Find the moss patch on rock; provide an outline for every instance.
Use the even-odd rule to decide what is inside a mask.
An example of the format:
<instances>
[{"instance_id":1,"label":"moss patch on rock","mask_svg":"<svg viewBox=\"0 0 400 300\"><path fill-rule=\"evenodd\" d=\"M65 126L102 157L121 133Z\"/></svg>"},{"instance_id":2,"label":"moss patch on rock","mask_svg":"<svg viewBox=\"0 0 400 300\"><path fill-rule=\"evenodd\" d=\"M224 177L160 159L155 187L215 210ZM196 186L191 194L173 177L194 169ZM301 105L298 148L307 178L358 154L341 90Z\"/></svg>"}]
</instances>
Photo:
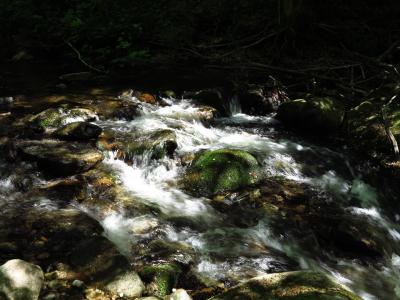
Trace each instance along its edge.
<instances>
[{"instance_id":1,"label":"moss patch on rock","mask_svg":"<svg viewBox=\"0 0 400 300\"><path fill-rule=\"evenodd\" d=\"M174 263L163 263L161 264L157 264L145 266L139 274L146 282L149 282L147 290L147 294L154 295L160 297L164 297L172 292L172 290L176 285L178 281L179 276L182 271L178 265Z\"/></svg>"},{"instance_id":2,"label":"moss patch on rock","mask_svg":"<svg viewBox=\"0 0 400 300\"><path fill-rule=\"evenodd\" d=\"M233 190L257 183L262 178L259 164L255 157L249 153L241 150L227 149L218 149L220 150L207 151L199 154L192 163L183 179L183 183L187 190L199 195L208 196L222 191Z\"/></svg>"},{"instance_id":3,"label":"moss patch on rock","mask_svg":"<svg viewBox=\"0 0 400 300\"><path fill-rule=\"evenodd\" d=\"M335 282L330 278L323 274L317 272L305 271L298 271L294 272L290 272L270 274L254 278L233 288L229 289L225 292L210 299L211 300L259 300L272 299L277 300L281 299L302 300L360 300L362 299L343 286Z\"/></svg>"},{"instance_id":4,"label":"moss patch on rock","mask_svg":"<svg viewBox=\"0 0 400 300\"><path fill-rule=\"evenodd\" d=\"M311 134L319 134L334 133L339 130L343 122L345 114L345 110L343 104L339 101L330 97L314 97L316 98L304 99L299 99L286 102L280 105L277 114L277 118L286 125L294 129L299 129L306 130Z\"/></svg>"}]
</instances>

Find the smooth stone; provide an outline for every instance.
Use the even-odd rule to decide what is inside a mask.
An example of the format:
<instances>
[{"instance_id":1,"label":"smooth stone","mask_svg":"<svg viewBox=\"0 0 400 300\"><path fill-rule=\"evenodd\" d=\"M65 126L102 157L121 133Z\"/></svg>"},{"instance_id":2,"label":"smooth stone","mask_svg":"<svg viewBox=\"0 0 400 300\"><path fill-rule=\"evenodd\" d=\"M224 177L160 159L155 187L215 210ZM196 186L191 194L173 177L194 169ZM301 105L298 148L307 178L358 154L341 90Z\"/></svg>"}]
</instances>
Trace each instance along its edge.
<instances>
[{"instance_id":1,"label":"smooth stone","mask_svg":"<svg viewBox=\"0 0 400 300\"><path fill-rule=\"evenodd\" d=\"M127 297L131 298L140 297L144 291L145 287L143 283L137 273L133 271L128 271L118 275L111 279L104 287L110 292L121 297Z\"/></svg>"},{"instance_id":2,"label":"smooth stone","mask_svg":"<svg viewBox=\"0 0 400 300\"><path fill-rule=\"evenodd\" d=\"M44 275L42 269L38 266L19 259L13 259L0 266L0 297L3 293L7 300L34 300L38 299L44 280Z\"/></svg>"},{"instance_id":3,"label":"smooth stone","mask_svg":"<svg viewBox=\"0 0 400 300\"><path fill-rule=\"evenodd\" d=\"M40 167L52 174L59 175L70 175L80 173L88 170L94 167L98 163L103 160L103 156L101 152L94 148L82 143L72 142L68 142L53 140L25 140L14 143L16 147L23 156L29 160L37 161Z\"/></svg>"},{"instance_id":4,"label":"smooth stone","mask_svg":"<svg viewBox=\"0 0 400 300\"><path fill-rule=\"evenodd\" d=\"M55 137L66 140L85 140L96 139L102 133L102 128L94 124L87 122L80 121L76 122L70 123L56 130L53 134Z\"/></svg>"},{"instance_id":5,"label":"smooth stone","mask_svg":"<svg viewBox=\"0 0 400 300\"><path fill-rule=\"evenodd\" d=\"M173 289L173 293L165 297L165 300L192 300L192 299L184 289Z\"/></svg>"}]
</instances>

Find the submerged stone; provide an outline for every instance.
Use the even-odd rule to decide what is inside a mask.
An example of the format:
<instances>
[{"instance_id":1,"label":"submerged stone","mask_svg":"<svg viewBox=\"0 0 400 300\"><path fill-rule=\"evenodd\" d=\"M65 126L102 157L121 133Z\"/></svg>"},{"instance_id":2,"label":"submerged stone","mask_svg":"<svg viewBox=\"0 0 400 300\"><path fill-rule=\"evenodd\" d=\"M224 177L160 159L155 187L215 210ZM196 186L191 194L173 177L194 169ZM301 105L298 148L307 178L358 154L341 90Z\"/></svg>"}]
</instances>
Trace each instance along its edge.
<instances>
[{"instance_id":1,"label":"submerged stone","mask_svg":"<svg viewBox=\"0 0 400 300\"><path fill-rule=\"evenodd\" d=\"M189 167L183 179L183 183L186 189L198 195L208 196L222 191L233 190L257 183L262 178L259 164L255 157L246 151L230 149L218 149L220 150L207 151L199 154Z\"/></svg>"},{"instance_id":2,"label":"submerged stone","mask_svg":"<svg viewBox=\"0 0 400 300\"><path fill-rule=\"evenodd\" d=\"M88 122L84 122L80 121L81 122L76 122L70 123L56 130L53 134L56 137L65 140L86 140L95 139L102 133L102 128L94 124Z\"/></svg>"},{"instance_id":3,"label":"submerged stone","mask_svg":"<svg viewBox=\"0 0 400 300\"><path fill-rule=\"evenodd\" d=\"M322 97L320 98L316 97L307 100L301 99L285 102L279 106L276 118L286 125L294 129L298 129L307 130L309 134L321 134L334 133L339 130L344 120L345 112L343 104L334 98L326 97Z\"/></svg>"},{"instance_id":4,"label":"submerged stone","mask_svg":"<svg viewBox=\"0 0 400 300\"><path fill-rule=\"evenodd\" d=\"M68 175L80 173L90 169L103 160L103 155L96 149L85 144L74 142L67 142L52 140L26 140L16 142L16 147L25 158L35 161L45 170L52 174L61 175Z\"/></svg>"},{"instance_id":5,"label":"submerged stone","mask_svg":"<svg viewBox=\"0 0 400 300\"><path fill-rule=\"evenodd\" d=\"M294 271L296 272L275 273L257 277L232 288L221 294L211 298L210 300L261 300L272 299L277 300L281 299L304 300L328 300L332 299L339 300L362 300L360 298L345 287L335 282L327 276L321 273L309 271Z\"/></svg>"}]
</instances>

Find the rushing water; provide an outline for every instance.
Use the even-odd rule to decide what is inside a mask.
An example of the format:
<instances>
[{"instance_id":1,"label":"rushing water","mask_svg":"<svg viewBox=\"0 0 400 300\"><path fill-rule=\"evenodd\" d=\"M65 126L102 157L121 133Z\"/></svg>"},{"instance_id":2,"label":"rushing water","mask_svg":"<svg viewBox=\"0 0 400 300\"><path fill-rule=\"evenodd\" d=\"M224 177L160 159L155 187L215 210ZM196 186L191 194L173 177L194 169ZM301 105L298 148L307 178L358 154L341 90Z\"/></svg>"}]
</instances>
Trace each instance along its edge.
<instances>
[{"instance_id":1,"label":"rushing water","mask_svg":"<svg viewBox=\"0 0 400 300\"><path fill-rule=\"evenodd\" d=\"M122 252L129 256L136 245L149 238L151 231L156 228L163 240L185 244L195 252L194 269L205 281L228 280L238 281L262 274L299 268L322 270L348 286L365 299L400 299L400 253L387 253L383 263L375 264L354 260L332 257L333 254L325 254L326 261L317 258L294 239L285 238L285 231L278 235L272 230L268 219L263 219L253 226L243 228L226 221L226 216L212 207L210 199L193 197L178 188L177 181L185 167L179 158L206 149L232 148L249 151L256 156L267 176L279 176L306 184L319 193L324 200L337 202L352 215L363 218L364 222L383 229L387 234L384 238L400 246L400 227L384 215L379 199L379 194L376 188L364 182L360 174L356 174L346 156L330 149L294 139L283 133L278 122L271 116L258 117L242 114L236 98L230 104L231 116L214 120L211 125L204 125L200 119L200 108L187 99L164 99L168 106L160 107L141 103L141 115L131 121L100 120L95 123L106 129L124 134L139 132L144 135L164 128L175 131L178 146L174 156L152 161L148 153L135 157L132 165L116 158L116 153L109 152L104 162L116 172L124 190L138 201L157 210L158 214L133 215L123 207L104 216L81 205L75 204L100 221L104 228L106 236L118 246ZM2 210L16 197L12 171L0 180ZM38 205L54 209L44 198Z\"/></svg>"}]
</instances>

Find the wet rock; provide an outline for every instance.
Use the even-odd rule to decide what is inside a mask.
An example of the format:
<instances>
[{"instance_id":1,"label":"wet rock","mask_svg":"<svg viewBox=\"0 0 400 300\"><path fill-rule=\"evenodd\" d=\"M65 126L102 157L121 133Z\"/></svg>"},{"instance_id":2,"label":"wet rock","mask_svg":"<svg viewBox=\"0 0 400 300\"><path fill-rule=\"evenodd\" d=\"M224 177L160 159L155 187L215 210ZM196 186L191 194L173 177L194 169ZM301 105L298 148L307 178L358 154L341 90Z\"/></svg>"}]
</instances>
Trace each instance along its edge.
<instances>
[{"instance_id":1,"label":"wet rock","mask_svg":"<svg viewBox=\"0 0 400 300\"><path fill-rule=\"evenodd\" d=\"M70 255L70 260L72 265L80 278L85 281L88 285L103 286L105 290L112 294L119 296L123 296L133 298L141 296L144 289L144 285L136 272L134 272L126 258L120 254L117 248L107 238L100 236L95 236L78 244Z\"/></svg>"},{"instance_id":2,"label":"wet rock","mask_svg":"<svg viewBox=\"0 0 400 300\"><path fill-rule=\"evenodd\" d=\"M86 187L82 181L73 177L68 178L64 179L50 181L38 187L37 188L38 193L42 194L46 197L53 200L61 200L67 202L72 201L76 201L80 202L87 197Z\"/></svg>"},{"instance_id":3,"label":"wet rock","mask_svg":"<svg viewBox=\"0 0 400 300\"><path fill-rule=\"evenodd\" d=\"M198 118L202 121L211 121L217 116L218 112L216 109L210 106L200 106L198 109Z\"/></svg>"},{"instance_id":4,"label":"wet rock","mask_svg":"<svg viewBox=\"0 0 400 300\"><path fill-rule=\"evenodd\" d=\"M297 300L304 299L323 300L327 299L348 300L362 300L360 298L345 287L335 282L330 278L320 273L308 271L298 271L296 272L276 273L258 277L252 279L228 290L225 292L210 299L211 300L250 300L279 299L289 299Z\"/></svg>"},{"instance_id":5,"label":"wet rock","mask_svg":"<svg viewBox=\"0 0 400 300\"><path fill-rule=\"evenodd\" d=\"M44 276L43 272L39 266L27 262L19 259L13 259L0 266L0 297L5 296L9 300L34 300L38 299L44 280Z\"/></svg>"},{"instance_id":6,"label":"wet rock","mask_svg":"<svg viewBox=\"0 0 400 300\"><path fill-rule=\"evenodd\" d=\"M123 297L133 298L140 297L144 291L145 287L139 276L134 271L128 271L117 275L112 279L106 281L108 282L105 287L110 293Z\"/></svg>"},{"instance_id":7,"label":"wet rock","mask_svg":"<svg viewBox=\"0 0 400 300\"><path fill-rule=\"evenodd\" d=\"M93 121L97 119L97 115L92 111L88 109L82 108L74 108L70 109L58 108L50 108L37 114L30 118L29 122L29 126L33 126L40 130L44 131L58 128L62 126L73 122L82 121Z\"/></svg>"},{"instance_id":8,"label":"wet rock","mask_svg":"<svg viewBox=\"0 0 400 300\"><path fill-rule=\"evenodd\" d=\"M395 159L393 148L388 135L386 131L383 119L383 113L389 129L398 143L400 143L400 106L399 101L394 101L384 107L383 104L375 100L371 99L371 101L365 101L349 111L347 115L347 139L350 145L357 150L362 153L381 160L386 160L390 161Z\"/></svg>"},{"instance_id":9,"label":"wet rock","mask_svg":"<svg viewBox=\"0 0 400 300\"><path fill-rule=\"evenodd\" d=\"M140 115L140 108L139 104L135 103L130 100L118 99L105 99L97 104L94 108L95 112L99 114L100 118L105 119L120 119L131 120L135 118L136 116Z\"/></svg>"},{"instance_id":10,"label":"wet rock","mask_svg":"<svg viewBox=\"0 0 400 300\"><path fill-rule=\"evenodd\" d=\"M173 130L163 130L157 131L134 142L129 144L125 152L129 155L140 155L146 153L151 153L151 159L160 159L166 156L172 156L174 152L177 147L176 136Z\"/></svg>"},{"instance_id":11,"label":"wet rock","mask_svg":"<svg viewBox=\"0 0 400 300\"><path fill-rule=\"evenodd\" d=\"M46 265L59 261L63 262L67 259L68 255L76 246L81 240L86 240L95 235L98 235L104 231L99 223L82 212L76 209L68 208L49 211L32 211L28 213L24 221L25 235L30 237L27 241L20 246L22 252L28 257L32 256L39 260ZM45 252L49 252L48 256L41 259L38 255Z\"/></svg>"},{"instance_id":12,"label":"wet rock","mask_svg":"<svg viewBox=\"0 0 400 300\"><path fill-rule=\"evenodd\" d=\"M145 266L139 273L141 277L147 283L146 289L146 293L150 295L154 295L158 297L164 297L172 292L172 290L176 285L178 281L180 275L182 271L179 265L172 263L160 263L162 264L157 264Z\"/></svg>"},{"instance_id":13,"label":"wet rock","mask_svg":"<svg viewBox=\"0 0 400 300\"><path fill-rule=\"evenodd\" d=\"M39 166L49 173L57 175L67 175L76 174L91 169L98 163L103 160L103 155L96 149L85 144L73 142L67 142L52 140L27 140L23 141L18 141L14 144L24 158L35 161L39 164Z\"/></svg>"},{"instance_id":14,"label":"wet rock","mask_svg":"<svg viewBox=\"0 0 400 300\"><path fill-rule=\"evenodd\" d=\"M108 138L106 133L100 138L97 144L99 149L104 149L117 151L117 157L129 162L136 156L147 155L152 159L161 159L166 156L172 156L177 146L176 136L173 130L165 129L164 130L160 130L147 134L134 134L110 136Z\"/></svg>"},{"instance_id":15,"label":"wet rock","mask_svg":"<svg viewBox=\"0 0 400 300\"><path fill-rule=\"evenodd\" d=\"M322 134L337 133L343 123L345 112L343 104L334 98L325 97L321 98L299 99L286 102L280 105L277 112L277 119L279 120L289 127L296 129L306 130L310 134Z\"/></svg>"},{"instance_id":16,"label":"wet rock","mask_svg":"<svg viewBox=\"0 0 400 300\"><path fill-rule=\"evenodd\" d=\"M154 240L146 243L141 247L143 245L137 245L137 248L135 254L141 257L143 261L154 263L155 262L166 261L182 265L189 265L194 260L195 254L194 249L187 244L183 242L175 242L167 241L159 239Z\"/></svg>"},{"instance_id":17,"label":"wet rock","mask_svg":"<svg viewBox=\"0 0 400 300\"><path fill-rule=\"evenodd\" d=\"M262 175L256 158L249 153L241 150L225 149L218 149L220 150L207 151L199 154L191 164L182 181L185 188L191 192L198 195L208 196L222 191L233 190L257 183L261 180Z\"/></svg>"},{"instance_id":18,"label":"wet rock","mask_svg":"<svg viewBox=\"0 0 400 300\"><path fill-rule=\"evenodd\" d=\"M65 140L84 140L82 141L93 139L97 139L102 132L102 128L94 124L87 122L74 122L66 125L56 130L52 135L56 137Z\"/></svg>"},{"instance_id":19,"label":"wet rock","mask_svg":"<svg viewBox=\"0 0 400 300\"><path fill-rule=\"evenodd\" d=\"M133 93L133 97L137 98L139 101L150 104L154 105L157 104L156 99L154 96L149 93L142 92L138 91L134 91Z\"/></svg>"},{"instance_id":20,"label":"wet rock","mask_svg":"<svg viewBox=\"0 0 400 300\"><path fill-rule=\"evenodd\" d=\"M277 86L261 86L253 85L239 91L238 95L241 106L243 112L253 115L264 115L276 111L280 105L288 100L287 96L282 89Z\"/></svg>"},{"instance_id":21,"label":"wet rock","mask_svg":"<svg viewBox=\"0 0 400 300\"><path fill-rule=\"evenodd\" d=\"M205 89L203 90L191 92L185 92L183 95L184 98L192 99L202 104L205 104L206 106L210 106L216 109L220 114L225 115L227 114L228 108L227 110L227 105L228 101L227 100L221 91L217 89Z\"/></svg>"},{"instance_id":22,"label":"wet rock","mask_svg":"<svg viewBox=\"0 0 400 300\"><path fill-rule=\"evenodd\" d=\"M165 297L165 300L192 300L192 299L187 292L183 289L174 289L172 294L169 295Z\"/></svg>"}]
</instances>

